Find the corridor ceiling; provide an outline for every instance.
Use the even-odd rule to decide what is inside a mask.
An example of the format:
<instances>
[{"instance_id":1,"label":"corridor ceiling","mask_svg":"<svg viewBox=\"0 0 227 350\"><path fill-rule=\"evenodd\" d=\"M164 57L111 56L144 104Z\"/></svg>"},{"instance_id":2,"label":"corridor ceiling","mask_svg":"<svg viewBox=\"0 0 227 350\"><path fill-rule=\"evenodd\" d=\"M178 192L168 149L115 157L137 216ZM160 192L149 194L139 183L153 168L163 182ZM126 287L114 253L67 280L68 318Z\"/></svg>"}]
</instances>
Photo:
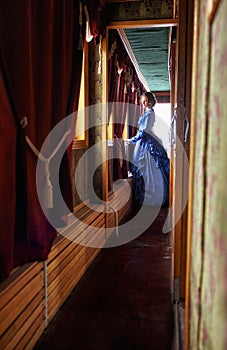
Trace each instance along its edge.
<instances>
[{"instance_id":1,"label":"corridor ceiling","mask_svg":"<svg viewBox=\"0 0 227 350\"><path fill-rule=\"evenodd\" d=\"M123 35L126 35L128 42L130 45L141 72L149 89L154 92L169 92L170 90L168 64L169 27L155 27L151 28L132 28L123 30Z\"/></svg>"}]
</instances>

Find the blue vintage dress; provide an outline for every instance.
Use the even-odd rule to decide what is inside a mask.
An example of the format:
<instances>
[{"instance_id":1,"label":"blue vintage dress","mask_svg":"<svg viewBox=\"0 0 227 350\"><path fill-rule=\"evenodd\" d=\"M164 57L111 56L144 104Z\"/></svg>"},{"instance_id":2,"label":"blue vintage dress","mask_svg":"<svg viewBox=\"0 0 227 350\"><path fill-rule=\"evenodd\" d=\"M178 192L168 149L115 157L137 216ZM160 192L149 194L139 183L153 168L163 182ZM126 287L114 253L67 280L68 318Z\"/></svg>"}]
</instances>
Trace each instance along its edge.
<instances>
[{"instance_id":1,"label":"blue vintage dress","mask_svg":"<svg viewBox=\"0 0 227 350\"><path fill-rule=\"evenodd\" d=\"M155 118L155 114L153 109L149 109L138 119L138 130L137 135L130 139L131 143L135 144L135 147L131 166L133 177L132 183L133 187L133 197L135 202L146 205L157 206L168 205L169 195L169 173L170 169L169 160L167 153L163 146L162 141L154 134L153 129Z\"/></svg>"}]
</instances>

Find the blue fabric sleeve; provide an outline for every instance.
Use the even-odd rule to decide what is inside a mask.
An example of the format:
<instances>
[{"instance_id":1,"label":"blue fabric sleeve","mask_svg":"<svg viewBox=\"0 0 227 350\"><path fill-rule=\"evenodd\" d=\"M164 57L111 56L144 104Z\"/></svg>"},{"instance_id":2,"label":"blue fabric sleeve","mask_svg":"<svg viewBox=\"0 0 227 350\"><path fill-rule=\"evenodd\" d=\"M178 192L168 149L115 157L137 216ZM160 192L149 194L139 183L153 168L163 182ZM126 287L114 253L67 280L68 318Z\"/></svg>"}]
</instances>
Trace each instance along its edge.
<instances>
[{"instance_id":1,"label":"blue fabric sleeve","mask_svg":"<svg viewBox=\"0 0 227 350\"><path fill-rule=\"evenodd\" d=\"M144 131L142 130L138 131L138 132L135 136L130 139L130 141L132 144L136 144L135 143L143 138Z\"/></svg>"}]
</instances>

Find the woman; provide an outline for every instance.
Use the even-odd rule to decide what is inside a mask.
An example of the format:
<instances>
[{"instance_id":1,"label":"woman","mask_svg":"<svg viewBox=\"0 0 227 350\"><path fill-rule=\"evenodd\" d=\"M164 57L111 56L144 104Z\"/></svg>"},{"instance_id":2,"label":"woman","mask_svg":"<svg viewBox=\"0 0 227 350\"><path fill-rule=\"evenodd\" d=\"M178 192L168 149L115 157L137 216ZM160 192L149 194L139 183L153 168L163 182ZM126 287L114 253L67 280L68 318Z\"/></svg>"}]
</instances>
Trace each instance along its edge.
<instances>
[{"instance_id":1,"label":"woman","mask_svg":"<svg viewBox=\"0 0 227 350\"><path fill-rule=\"evenodd\" d=\"M135 146L132 163L133 185L133 191L134 201L144 205L157 206L168 205L169 197L169 159L160 139L154 134L153 129L155 118L154 107L156 103L156 97L150 92L144 92L141 96L140 100L144 110L143 114L138 121L138 130L137 135L128 140L131 143L135 144Z\"/></svg>"}]
</instances>

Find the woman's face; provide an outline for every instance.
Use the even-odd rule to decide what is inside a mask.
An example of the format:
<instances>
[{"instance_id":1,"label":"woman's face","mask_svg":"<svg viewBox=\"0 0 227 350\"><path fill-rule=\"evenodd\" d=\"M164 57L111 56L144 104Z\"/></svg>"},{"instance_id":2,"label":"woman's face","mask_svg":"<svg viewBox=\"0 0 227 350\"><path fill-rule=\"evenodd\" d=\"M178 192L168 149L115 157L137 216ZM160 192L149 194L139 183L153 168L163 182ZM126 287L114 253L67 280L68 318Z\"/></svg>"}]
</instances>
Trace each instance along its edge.
<instances>
[{"instance_id":1,"label":"woman's face","mask_svg":"<svg viewBox=\"0 0 227 350\"><path fill-rule=\"evenodd\" d=\"M146 109L149 105L149 101L147 96L142 96L141 99L141 103L143 107L143 109Z\"/></svg>"}]
</instances>

